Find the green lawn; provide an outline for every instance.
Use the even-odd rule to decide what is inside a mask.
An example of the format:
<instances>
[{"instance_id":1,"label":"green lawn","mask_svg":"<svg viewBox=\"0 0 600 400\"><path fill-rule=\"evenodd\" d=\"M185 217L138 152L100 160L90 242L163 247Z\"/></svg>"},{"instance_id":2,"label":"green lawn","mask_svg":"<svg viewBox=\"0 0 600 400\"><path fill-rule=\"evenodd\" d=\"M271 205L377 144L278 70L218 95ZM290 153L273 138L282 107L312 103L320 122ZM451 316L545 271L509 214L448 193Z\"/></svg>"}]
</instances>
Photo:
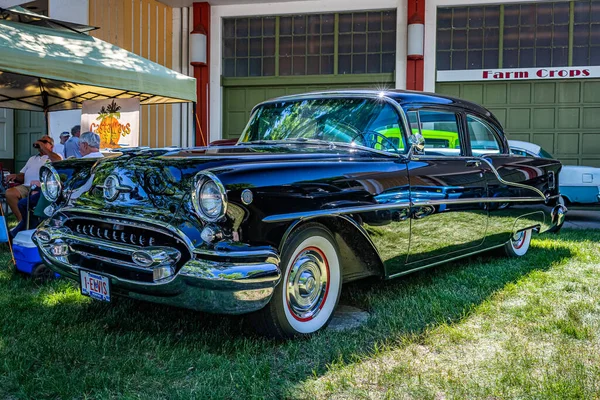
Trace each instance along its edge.
<instances>
[{"instance_id":1,"label":"green lawn","mask_svg":"<svg viewBox=\"0 0 600 400\"><path fill-rule=\"evenodd\" d=\"M545 235L533 241L530 253L520 260L484 256L444 265L389 282L347 285L341 302L369 310L372 316L364 327L346 332L327 331L307 340L276 342L255 337L242 318L215 316L122 299L106 305L80 296L76 287L65 280L41 285L5 269L0 271L0 398L283 398L488 398L600 398L600 231L563 231L559 236ZM7 261L6 253L0 253L0 265Z\"/></svg>"}]
</instances>

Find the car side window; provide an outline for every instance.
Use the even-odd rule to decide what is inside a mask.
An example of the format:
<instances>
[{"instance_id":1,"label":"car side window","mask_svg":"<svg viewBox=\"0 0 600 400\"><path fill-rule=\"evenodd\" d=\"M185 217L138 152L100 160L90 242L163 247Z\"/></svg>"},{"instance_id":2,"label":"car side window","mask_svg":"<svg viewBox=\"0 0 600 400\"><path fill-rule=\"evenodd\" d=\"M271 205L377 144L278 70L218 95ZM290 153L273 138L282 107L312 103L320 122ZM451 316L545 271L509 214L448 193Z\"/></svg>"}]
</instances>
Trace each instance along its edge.
<instances>
[{"instance_id":1,"label":"car side window","mask_svg":"<svg viewBox=\"0 0 600 400\"><path fill-rule=\"evenodd\" d=\"M481 156L485 154L496 154L501 153L502 146L490 125L482 120L471 115L467 115L467 124L471 148L473 156Z\"/></svg>"},{"instance_id":2,"label":"car side window","mask_svg":"<svg viewBox=\"0 0 600 400\"><path fill-rule=\"evenodd\" d=\"M521 156L525 156L525 157L529 156L525 151L518 149L512 148L510 149L511 153L512 154Z\"/></svg>"},{"instance_id":3,"label":"car side window","mask_svg":"<svg viewBox=\"0 0 600 400\"><path fill-rule=\"evenodd\" d=\"M370 147L378 150L391 151L395 148L401 153L405 152L405 136L404 131L399 123L399 115L389 104L385 103L378 111L374 113L374 117L368 126L365 135L370 137Z\"/></svg>"},{"instance_id":4,"label":"car side window","mask_svg":"<svg viewBox=\"0 0 600 400\"><path fill-rule=\"evenodd\" d=\"M408 117L412 132L416 134L420 132L424 139L425 148L424 155L452 156L461 156L461 151L459 129L457 114L450 111L433 110L421 109L423 110L407 112Z\"/></svg>"}]
</instances>

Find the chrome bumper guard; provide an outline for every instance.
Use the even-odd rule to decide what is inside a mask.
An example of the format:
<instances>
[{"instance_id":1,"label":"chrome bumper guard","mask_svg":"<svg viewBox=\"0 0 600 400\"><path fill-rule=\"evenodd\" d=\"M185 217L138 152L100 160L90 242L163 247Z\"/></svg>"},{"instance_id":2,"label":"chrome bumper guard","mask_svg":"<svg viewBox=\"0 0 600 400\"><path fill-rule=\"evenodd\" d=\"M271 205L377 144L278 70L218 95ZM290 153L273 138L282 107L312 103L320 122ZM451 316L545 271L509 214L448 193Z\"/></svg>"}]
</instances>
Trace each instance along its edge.
<instances>
[{"instance_id":1,"label":"chrome bumper guard","mask_svg":"<svg viewBox=\"0 0 600 400\"><path fill-rule=\"evenodd\" d=\"M96 238L91 238L75 233L64 227L51 227L46 222L34 233L33 238L45 263L62 276L79 281L79 270L91 270L108 277L111 283L111 291L117 295L213 313L238 314L248 313L261 309L270 301L274 289L280 280L279 257L275 250L212 251L198 250L191 250L191 258L182 265L178 265L181 255L179 251L173 248L155 247L150 248L117 243ZM125 271L135 274L147 274L147 281L131 279L80 265L74 260L84 260L90 265L94 263L104 263L119 271ZM83 245L116 255L118 259L80 250Z\"/></svg>"}]
</instances>

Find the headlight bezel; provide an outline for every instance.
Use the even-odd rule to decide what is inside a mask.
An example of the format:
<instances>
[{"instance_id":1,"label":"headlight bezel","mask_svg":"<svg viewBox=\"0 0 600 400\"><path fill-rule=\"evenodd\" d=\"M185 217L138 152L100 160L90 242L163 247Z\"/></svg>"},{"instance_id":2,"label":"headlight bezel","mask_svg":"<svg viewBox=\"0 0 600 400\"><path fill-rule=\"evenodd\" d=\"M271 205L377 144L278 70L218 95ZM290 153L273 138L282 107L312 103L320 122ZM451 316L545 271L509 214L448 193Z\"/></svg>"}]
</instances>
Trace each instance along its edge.
<instances>
[{"instance_id":1,"label":"headlight bezel","mask_svg":"<svg viewBox=\"0 0 600 400\"><path fill-rule=\"evenodd\" d=\"M40 176L41 190L43 194L51 203L55 203L59 199L61 195L63 190L63 186L58 173L51 165L43 165L40 170ZM50 194L47 181L48 177L52 177L57 183L58 189L55 197Z\"/></svg>"},{"instance_id":2,"label":"headlight bezel","mask_svg":"<svg viewBox=\"0 0 600 400\"><path fill-rule=\"evenodd\" d=\"M207 172L198 172L194 179L194 186L192 192L192 204L197 214L204 220L208 222L216 222L222 219L226 215L228 203L226 189L222 183L213 173ZM215 185L218 190L221 203L221 209L218 215L214 216L211 216L206 213L202 204L202 195L201 197L202 190L207 183L211 183Z\"/></svg>"}]
</instances>

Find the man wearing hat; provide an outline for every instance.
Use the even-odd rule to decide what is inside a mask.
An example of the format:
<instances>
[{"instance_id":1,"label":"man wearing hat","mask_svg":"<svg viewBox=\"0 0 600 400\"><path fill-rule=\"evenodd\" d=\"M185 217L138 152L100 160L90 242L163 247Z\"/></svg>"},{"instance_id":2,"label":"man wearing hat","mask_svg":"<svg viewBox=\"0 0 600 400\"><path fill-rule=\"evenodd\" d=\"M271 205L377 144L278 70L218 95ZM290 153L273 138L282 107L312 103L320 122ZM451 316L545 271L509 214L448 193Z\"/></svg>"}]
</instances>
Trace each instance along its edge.
<instances>
[{"instance_id":1,"label":"man wearing hat","mask_svg":"<svg viewBox=\"0 0 600 400\"><path fill-rule=\"evenodd\" d=\"M71 134L67 131L65 131L60 134L59 139L60 137L60 143L56 143L54 147L54 152L61 155L64 158L66 158L65 151L65 144L69 138Z\"/></svg>"},{"instance_id":2,"label":"man wearing hat","mask_svg":"<svg viewBox=\"0 0 600 400\"><path fill-rule=\"evenodd\" d=\"M6 200L13 213L19 223L23 218L18 206L20 199L26 199L31 193L32 186L39 188L40 184L39 179L41 167L48 162L60 161L64 157L54 152L54 139L47 135L44 135L32 145L38 151L38 155L31 156L19 174L11 174L7 176L8 181L13 182L20 183L20 185L10 188L6 192Z\"/></svg>"}]
</instances>

